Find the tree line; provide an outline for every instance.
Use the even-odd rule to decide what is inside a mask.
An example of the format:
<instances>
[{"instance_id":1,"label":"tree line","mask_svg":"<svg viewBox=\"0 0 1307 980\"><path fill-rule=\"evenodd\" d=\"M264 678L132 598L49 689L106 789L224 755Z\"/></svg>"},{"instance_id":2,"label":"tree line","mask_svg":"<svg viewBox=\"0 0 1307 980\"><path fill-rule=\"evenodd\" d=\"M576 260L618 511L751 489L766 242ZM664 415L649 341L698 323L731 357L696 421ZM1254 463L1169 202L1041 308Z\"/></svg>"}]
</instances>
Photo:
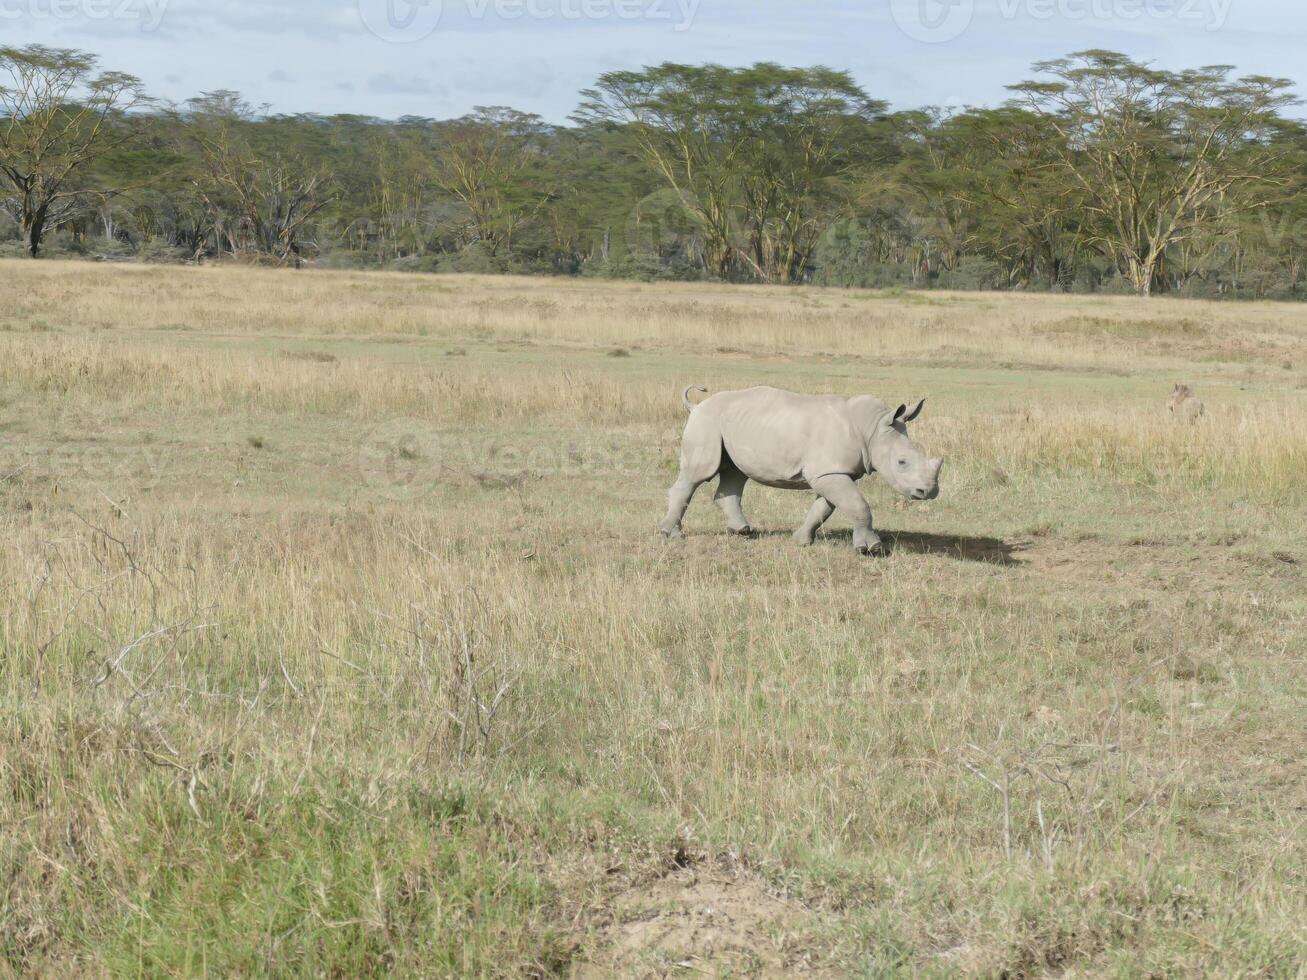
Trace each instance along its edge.
<instances>
[{"instance_id":1,"label":"tree line","mask_svg":"<svg viewBox=\"0 0 1307 980\"><path fill-rule=\"evenodd\" d=\"M1296 103L1286 79L1238 75L1229 65L1168 72L1110 51L1087 51L1037 64L998 107L896 111L868 94L845 72L824 68L669 64L604 74L582 93L569 126L505 107L484 107L455 120L271 114L230 91L208 92L177 106L160 104L129 74L101 69L94 55L30 45L0 49L0 254L75 254L150 261L237 260L278 264L841 285L1134 292L1237 297L1299 297L1307 251L1307 129L1285 111Z\"/></svg>"}]
</instances>

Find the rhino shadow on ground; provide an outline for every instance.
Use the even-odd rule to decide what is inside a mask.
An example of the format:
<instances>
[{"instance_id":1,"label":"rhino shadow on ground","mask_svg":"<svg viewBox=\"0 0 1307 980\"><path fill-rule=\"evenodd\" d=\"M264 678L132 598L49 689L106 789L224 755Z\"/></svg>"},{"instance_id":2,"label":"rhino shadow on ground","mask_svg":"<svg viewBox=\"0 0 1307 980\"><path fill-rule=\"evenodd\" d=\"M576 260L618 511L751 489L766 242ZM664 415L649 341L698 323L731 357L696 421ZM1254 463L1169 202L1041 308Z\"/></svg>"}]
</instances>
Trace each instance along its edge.
<instances>
[{"instance_id":1,"label":"rhino shadow on ground","mask_svg":"<svg viewBox=\"0 0 1307 980\"><path fill-rule=\"evenodd\" d=\"M1010 567L1016 567L1025 564L1017 555L1018 545L994 538L877 529L888 554L897 551L916 554L935 555L966 561ZM821 532L817 541L835 541L846 542L852 538L852 529L836 529ZM787 536L789 531L761 532L759 536Z\"/></svg>"},{"instance_id":2,"label":"rhino shadow on ground","mask_svg":"<svg viewBox=\"0 0 1307 980\"><path fill-rule=\"evenodd\" d=\"M918 554L939 555L967 561L1011 567L1025 564L1015 555L1018 549L1016 545L994 538L884 530L879 533L890 553L899 550Z\"/></svg>"}]
</instances>

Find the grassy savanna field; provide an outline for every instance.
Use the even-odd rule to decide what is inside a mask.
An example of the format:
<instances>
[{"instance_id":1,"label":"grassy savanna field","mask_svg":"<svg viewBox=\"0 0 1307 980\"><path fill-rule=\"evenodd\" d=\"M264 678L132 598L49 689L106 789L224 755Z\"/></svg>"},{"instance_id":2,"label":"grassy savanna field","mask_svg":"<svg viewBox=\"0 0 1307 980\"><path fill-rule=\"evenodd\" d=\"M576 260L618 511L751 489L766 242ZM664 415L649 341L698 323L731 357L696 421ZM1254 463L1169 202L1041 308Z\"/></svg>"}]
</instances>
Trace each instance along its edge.
<instances>
[{"instance_id":1,"label":"grassy savanna field","mask_svg":"<svg viewBox=\"0 0 1307 980\"><path fill-rule=\"evenodd\" d=\"M0 586L0 975L633 975L1305 975L1307 964L1307 307L984 294L913 294L515 279L128 267L0 262ZM810 499L751 486L744 501L758 538L729 537L705 487L690 508L684 542L657 536L684 419L678 391L694 381L715 390L759 384L929 402L914 437L947 460L940 500L911 506L864 482L889 558L858 559L839 515L810 550L789 541ZM1193 382L1208 407L1197 426L1178 424L1164 410L1173 381Z\"/></svg>"}]
</instances>

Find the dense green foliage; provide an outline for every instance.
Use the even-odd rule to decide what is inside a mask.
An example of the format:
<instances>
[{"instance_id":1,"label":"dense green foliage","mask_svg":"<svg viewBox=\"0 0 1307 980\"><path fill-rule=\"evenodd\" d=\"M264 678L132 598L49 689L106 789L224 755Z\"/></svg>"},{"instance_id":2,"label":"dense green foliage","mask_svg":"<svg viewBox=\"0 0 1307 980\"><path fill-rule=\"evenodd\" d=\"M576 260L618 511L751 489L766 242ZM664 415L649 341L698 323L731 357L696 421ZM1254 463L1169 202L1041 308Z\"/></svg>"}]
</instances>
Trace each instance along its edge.
<instances>
[{"instance_id":1,"label":"dense green foliage","mask_svg":"<svg viewBox=\"0 0 1307 980\"><path fill-rule=\"evenodd\" d=\"M1285 79L1235 76L1226 65L1167 73L1111 52L1091 51L1040 64L1000 107L896 112L868 95L843 71L760 64L744 68L671 64L604 74L584 93L570 127L504 107L485 107L454 121L270 115L231 92L211 92L175 108L149 103L131 75L100 73L90 55L31 47L0 51L0 253L66 252L157 261L231 257L277 263L484 272L499 271L833 285L1073 290L1292 298L1300 294L1307 243L1307 136L1301 123L1281 114L1292 102Z\"/></svg>"}]
</instances>

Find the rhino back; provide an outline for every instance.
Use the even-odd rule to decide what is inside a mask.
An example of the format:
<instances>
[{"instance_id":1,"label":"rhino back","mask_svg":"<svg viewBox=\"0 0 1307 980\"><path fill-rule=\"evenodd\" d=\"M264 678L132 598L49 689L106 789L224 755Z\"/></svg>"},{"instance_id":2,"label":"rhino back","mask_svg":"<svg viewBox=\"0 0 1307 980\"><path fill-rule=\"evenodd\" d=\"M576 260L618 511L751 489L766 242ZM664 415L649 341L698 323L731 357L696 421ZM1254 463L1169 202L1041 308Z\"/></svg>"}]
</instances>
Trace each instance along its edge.
<instances>
[{"instance_id":1,"label":"rhino back","mask_svg":"<svg viewBox=\"0 0 1307 980\"><path fill-rule=\"evenodd\" d=\"M808 396L768 387L759 387L741 391L720 393L710 400L720 426L726 451L739 469L756 482L784 488L806 488L806 474L840 472L862 475L863 447L849 416L848 400L838 396Z\"/></svg>"}]
</instances>

